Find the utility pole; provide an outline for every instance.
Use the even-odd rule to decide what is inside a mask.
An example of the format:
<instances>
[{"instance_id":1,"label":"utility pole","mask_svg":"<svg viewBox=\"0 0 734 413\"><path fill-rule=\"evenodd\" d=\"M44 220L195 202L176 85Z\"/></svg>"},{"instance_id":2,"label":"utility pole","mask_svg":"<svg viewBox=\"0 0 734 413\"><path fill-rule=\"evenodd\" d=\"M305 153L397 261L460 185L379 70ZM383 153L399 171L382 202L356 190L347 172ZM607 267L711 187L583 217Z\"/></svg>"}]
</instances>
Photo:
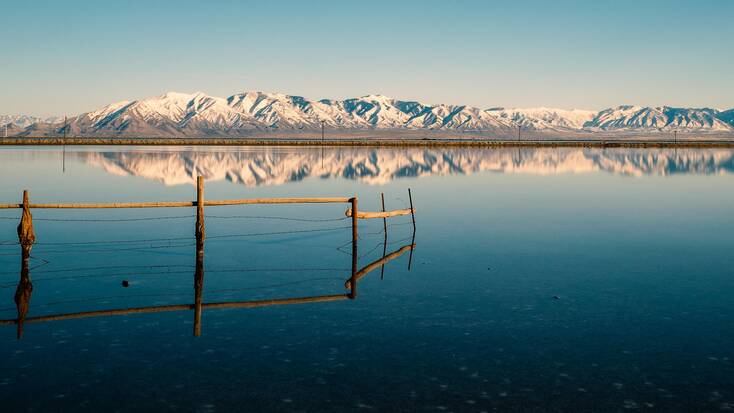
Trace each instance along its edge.
<instances>
[{"instance_id":1,"label":"utility pole","mask_svg":"<svg viewBox=\"0 0 734 413\"><path fill-rule=\"evenodd\" d=\"M518 125L518 141L521 141L521 125Z\"/></svg>"},{"instance_id":2,"label":"utility pole","mask_svg":"<svg viewBox=\"0 0 734 413\"><path fill-rule=\"evenodd\" d=\"M677 145L677 130L674 130L674 141Z\"/></svg>"},{"instance_id":3,"label":"utility pole","mask_svg":"<svg viewBox=\"0 0 734 413\"><path fill-rule=\"evenodd\" d=\"M67 118L65 115L64 120L63 132L63 136L62 157L62 173L65 173L65 146L66 138Z\"/></svg>"},{"instance_id":4,"label":"utility pole","mask_svg":"<svg viewBox=\"0 0 734 413\"><path fill-rule=\"evenodd\" d=\"M321 120L321 135L322 145L324 141L325 131L325 120Z\"/></svg>"}]
</instances>

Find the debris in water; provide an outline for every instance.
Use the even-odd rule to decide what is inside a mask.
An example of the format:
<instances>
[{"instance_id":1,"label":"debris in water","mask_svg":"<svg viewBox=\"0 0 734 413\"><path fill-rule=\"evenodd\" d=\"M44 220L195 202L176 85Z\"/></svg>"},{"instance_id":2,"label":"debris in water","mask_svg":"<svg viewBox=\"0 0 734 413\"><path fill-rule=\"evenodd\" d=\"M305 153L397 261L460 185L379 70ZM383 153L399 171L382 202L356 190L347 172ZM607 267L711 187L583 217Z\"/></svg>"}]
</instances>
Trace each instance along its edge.
<instances>
[{"instance_id":1,"label":"debris in water","mask_svg":"<svg viewBox=\"0 0 734 413\"><path fill-rule=\"evenodd\" d=\"M561 298L557 295L554 295L553 298L554 299L558 300L559 299Z\"/></svg>"},{"instance_id":2,"label":"debris in water","mask_svg":"<svg viewBox=\"0 0 734 413\"><path fill-rule=\"evenodd\" d=\"M128 280L123 280L121 284L122 284L122 286L126 288L129 287L129 283Z\"/></svg>"}]
</instances>

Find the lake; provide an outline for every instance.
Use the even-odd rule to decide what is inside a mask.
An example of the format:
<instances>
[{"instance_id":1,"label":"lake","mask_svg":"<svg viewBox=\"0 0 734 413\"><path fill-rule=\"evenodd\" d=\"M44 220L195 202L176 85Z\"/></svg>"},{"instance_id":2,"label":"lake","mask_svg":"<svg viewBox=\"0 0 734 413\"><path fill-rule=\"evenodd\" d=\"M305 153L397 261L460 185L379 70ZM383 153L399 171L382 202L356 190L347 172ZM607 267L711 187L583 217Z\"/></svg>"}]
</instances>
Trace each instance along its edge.
<instances>
[{"instance_id":1,"label":"lake","mask_svg":"<svg viewBox=\"0 0 734 413\"><path fill-rule=\"evenodd\" d=\"M416 246L361 278L355 299L243 308L204 308L196 337L193 310L172 311L50 320L46 316L105 310L191 305L195 299L195 208L67 210L32 209L36 238L31 254L28 283L19 288L21 253L16 239L19 209L0 209L0 319L11 321L0 327L0 398L3 411L489 411L714 411L734 409L734 149L582 149L186 147L6 147L0 149L0 203L20 203L23 189L28 189L31 203L60 202L195 201L197 175L205 176L207 200L272 197L358 197L360 211L380 211L383 192L387 210L409 208L408 187L417 212L415 238L411 216L389 218L386 244L382 219L359 220L358 268L414 242ZM206 206L206 235L203 283L198 290L205 304L344 295L351 272L351 220L345 217L346 204ZM46 317L47 321L25 322L19 339L15 293L21 289L29 300L27 318Z\"/></svg>"}]
</instances>

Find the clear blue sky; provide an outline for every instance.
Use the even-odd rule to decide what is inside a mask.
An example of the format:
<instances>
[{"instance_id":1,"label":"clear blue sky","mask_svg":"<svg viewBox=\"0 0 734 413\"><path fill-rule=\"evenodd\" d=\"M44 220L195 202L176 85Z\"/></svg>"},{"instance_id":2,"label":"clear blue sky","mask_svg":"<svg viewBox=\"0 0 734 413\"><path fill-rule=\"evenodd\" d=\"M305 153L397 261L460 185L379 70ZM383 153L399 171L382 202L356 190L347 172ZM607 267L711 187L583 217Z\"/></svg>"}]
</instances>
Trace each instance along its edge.
<instances>
[{"instance_id":1,"label":"clear blue sky","mask_svg":"<svg viewBox=\"0 0 734 413\"><path fill-rule=\"evenodd\" d=\"M721 0L677 1L419 1L181 1L7 1L0 4L0 46L3 56L0 72L0 113L55 115L91 110L114 101L143 98L172 90L186 92L201 91L221 97L245 90L275 91L315 98L343 98L375 93L433 103L462 103L481 107L504 106L544 106L597 109L622 104L734 107L734 1Z\"/></svg>"}]
</instances>

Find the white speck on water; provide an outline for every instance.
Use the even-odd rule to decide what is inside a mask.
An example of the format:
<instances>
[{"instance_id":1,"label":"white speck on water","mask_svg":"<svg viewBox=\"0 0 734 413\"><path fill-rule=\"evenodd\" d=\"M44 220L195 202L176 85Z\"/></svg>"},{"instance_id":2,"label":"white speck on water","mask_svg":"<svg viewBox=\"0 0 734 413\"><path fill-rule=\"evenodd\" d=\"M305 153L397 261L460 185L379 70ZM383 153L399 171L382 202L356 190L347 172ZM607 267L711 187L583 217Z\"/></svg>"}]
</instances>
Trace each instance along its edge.
<instances>
[{"instance_id":1,"label":"white speck on water","mask_svg":"<svg viewBox=\"0 0 734 413\"><path fill-rule=\"evenodd\" d=\"M614 382L613 385L617 390L618 388L618 390L623 388L624 386L623 384L618 382Z\"/></svg>"},{"instance_id":2,"label":"white speck on water","mask_svg":"<svg viewBox=\"0 0 734 413\"><path fill-rule=\"evenodd\" d=\"M286 399L282 399L282 402L285 403L292 403L292 399L288 398L284 398Z\"/></svg>"},{"instance_id":3,"label":"white speck on water","mask_svg":"<svg viewBox=\"0 0 734 413\"><path fill-rule=\"evenodd\" d=\"M633 400L628 399L624 401L623 407L626 409L638 409L639 407L639 405Z\"/></svg>"}]
</instances>

